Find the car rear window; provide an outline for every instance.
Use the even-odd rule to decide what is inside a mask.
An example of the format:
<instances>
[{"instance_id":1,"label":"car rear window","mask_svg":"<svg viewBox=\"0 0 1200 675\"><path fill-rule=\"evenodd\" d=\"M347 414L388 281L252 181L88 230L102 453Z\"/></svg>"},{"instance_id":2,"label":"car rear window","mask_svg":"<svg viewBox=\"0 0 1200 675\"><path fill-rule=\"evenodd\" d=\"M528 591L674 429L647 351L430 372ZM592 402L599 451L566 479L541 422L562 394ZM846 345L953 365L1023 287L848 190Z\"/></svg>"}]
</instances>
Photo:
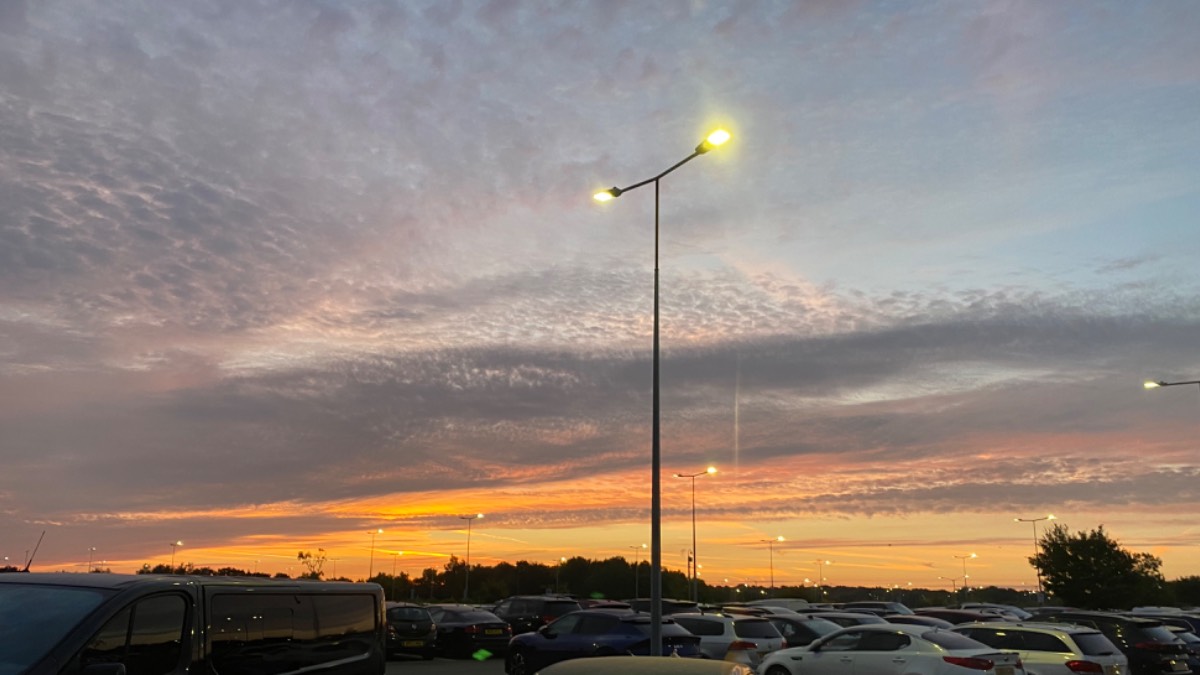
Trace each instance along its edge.
<instances>
[{"instance_id":1,"label":"car rear window","mask_svg":"<svg viewBox=\"0 0 1200 675\"><path fill-rule=\"evenodd\" d=\"M675 622L697 636L718 636L724 634L722 622L710 620L685 617L675 617Z\"/></svg>"},{"instance_id":2,"label":"car rear window","mask_svg":"<svg viewBox=\"0 0 1200 675\"><path fill-rule=\"evenodd\" d=\"M1165 643L1172 643L1177 641L1172 632L1164 625L1160 623L1154 624L1145 624L1137 626L1137 632L1146 638L1155 641Z\"/></svg>"},{"instance_id":3,"label":"car rear window","mask_svg":"<svg viewBox=\"0 0 1200 675\"><path fill-rule=\"evenodd\" d=\"M736 636L744 638L779 638L781 635L774 625L770 622L766 620L753 619L735 620L734 627L734 631Z\"/></svg>"},{"instance_id":4,"label":"car rear window","mask_svg":"<svg viewBox=\"0 0 1200 675\"><path fill-rule=\"evenodd\" d=\"M575 611L581 610L581 606L576 602L572 601L547 601L545 605L544 611L546 615L556 617Z\"/></svg>"},{"instance_id":5,"label":"car rear window","mask_svg":"<svg viewBox=\"0 0 1200 675\"><path fill-rule=\"evenodd\" d=\"M387 610L387 618L391 621L430 621L430 615L428 611L422 608L410 607L395 607Z\"/></svg>"},{"instance_id":6,"label":"car rear window","mask_svg":"<svg viewBox=\"0 0 1200 675\"><path fill-rule=\"evenodd\" d=\"M1047 633L1031 632L1023 632L1022 636L1024 648L1033 651L1061 653L1072 653L1071 649L1061 638ZM1102 637L1100 633L1093 634Z\"/></svg>"},{"instance_id":7,"label":"car rear window","mask_svg":"<svg viewBox=\"0 0 1200 675\"><path fill-rule=\"evenodd\" d=\"M937 630L933 630L925 633L921 634L922 638L934 644L947 649L971 649L988 646L980 642L971 638L953 632Z\"/></svg>"},{"instance_id":8,"label":"car rear window","mask_svg":"<svg viewBox=\"0 0 1200 675\"><path fill-rule=\"evenodd\" d=\"M1118 649L1106 636L1099 632L1091 633L1072 633L1072 638L1078 645L1084 654L1096 656L1111 655L1118 653Z\"/></svg>"}]
</instances>

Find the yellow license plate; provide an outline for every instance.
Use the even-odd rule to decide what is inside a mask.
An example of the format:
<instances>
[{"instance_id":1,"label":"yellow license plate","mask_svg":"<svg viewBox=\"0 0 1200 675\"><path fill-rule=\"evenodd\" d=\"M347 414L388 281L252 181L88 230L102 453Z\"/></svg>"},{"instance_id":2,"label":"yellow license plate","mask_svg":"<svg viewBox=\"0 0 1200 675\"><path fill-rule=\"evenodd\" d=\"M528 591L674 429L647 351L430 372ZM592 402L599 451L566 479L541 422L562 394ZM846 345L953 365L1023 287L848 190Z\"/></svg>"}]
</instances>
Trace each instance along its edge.
<instances>
[{"instance_id":1,"label":"yellow license plate","mask_svg":"<svg viewBox=\"0 0 1200 675\"><path fill-rule=\"evenodd\" d=\"M409 640L411 641L403 641L402 644L403 647L420 647L425 644L421 641L415 641Z\"/></svg>"},{"instance_id":2,"label":"yellow license plate","mask_svg":"<svg viewBox=\"0 0 1200 675\"><path fill-rule=\"evenodd\" d=\"M1115 664L1105 665L1104 669L1105 675L1120 675L1120 669L1118 665Z\"/></svg>"},{"instance_id":3,"label":"yellow license plate","mask_svg":"<svg viewBox=\"0 0 1200 675\"><path fill-rule=\"evenodd\" d=\"M485 629L485 635L499 635L503 634L503 629Z\"/></svg>"},{"instance_id":4,"label":"yellow license plate","mask_svg":"<svg viewBox=\"0 0 1200 675\"><path fill-rule=\"evenodd\" d=\"M996 670L996 675L1014 675L1014 668L1011 666L997 666L995 670Z\"/></svg>"}]
</instances>

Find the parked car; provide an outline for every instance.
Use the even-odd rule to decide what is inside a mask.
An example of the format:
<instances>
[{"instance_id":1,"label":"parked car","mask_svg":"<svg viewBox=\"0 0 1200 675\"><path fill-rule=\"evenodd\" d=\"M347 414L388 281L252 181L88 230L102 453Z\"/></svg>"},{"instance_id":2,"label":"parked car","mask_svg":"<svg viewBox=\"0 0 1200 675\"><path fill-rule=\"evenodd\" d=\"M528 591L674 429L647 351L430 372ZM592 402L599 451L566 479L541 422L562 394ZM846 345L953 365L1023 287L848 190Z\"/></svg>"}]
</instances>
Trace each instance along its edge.
<instances>
[{"instance_id":1,"label":"parked car","mask_svg":"<svg viewBox=\"0 0 1200 675\"><path fill-rule=\"evenodd\" d=\"M955 626L951 622L931 616L927 616L915 614L896 614L894 615L886 615L882 618L891 623L897 623L918 625L922 625L932 628L943 628L947 629Z\"/></svg>"},{"instance_id":2,"label":"parked car","mask_svg":"<svg viewBox=\"0 0 1200 675\"><path fill-rule=\"evenodd\" d=\"M807 645L818 638L840 630L842 626L827 619L812 615L800 614L776 614L765 617L776 627L787 642L787 647L794 647Z\"/></svg>"},{"instance_id":3,"label":"parked car","mask_svg":"<svg viewBox=\"0 0 1200 675\"><path fill-rule=\"evenodd\" d=\"M734 661L756 669L764 656L772 652L786 647L787 643L781 633L770 620L758 616L719 614L675 614L670 617L678 624L700 638L700 651L705 658Z\"/></svg>"},{"instance_id":4,"label":"parked car","mask_svg":"<svg viewBox=\"0 0 1200 675\"><path fill-rule=\"evenodd\" d=\"M975 623L993 621L1006 621L1005 617L997 614L987 613L977 611L956 609L941 607L927 607L914 610L917 615L934 617L947 621L955 625L966 623Z\"/></svg>"},{"instance_id":5,"label":"parked car","mask_svg":"<svg viewBox=\"0 0 1200 675\"><path fill-rule=\"evenodd\" d=\"M783 649L766 657L758 670L763 675L1025 675L1019 656L1016 652L1002 652L962 635L949 631L908 624L891 624L884 622L846 628L823 637L805 647Z\"/></svg>"},{"instance_id":6,"label":"parked car","mask_svg":"<svg viewBox=\"0 0 1200 675\"><path fill-rule=\"evenodd\" d=\"M389 656L400 654L411 654L430 659L435 655L437 634L437 628L427 607L418 604L397 602L388 602L386 606L387 640L387 651Z\"/></svg>"},{"instance_id":7,"label":"parked car","mask_svg":"<svg viewBox=\"0 0 1200 675\"><path fill-rule=\"evenodd\" d=\"M912 609L900 602L884 601L854 601L841 603L841 609L863 609L880 610L886 613L897 614L910 614L914 613Z\"/></svg>"},{"instance_id":8,"label":"parked car","mask_svg":"<svg viewBox=\"0 0 1200 675\"><path fill-rule=\"evenodd\" d=\"M1187 662L1186 648L1167 628L1162 622L1154 619L1133 617L1111 612L1075 610L1054 612L1041 618L1058 623L1070 623L1092 627L1099 630L1122 651L1127 658L1130 672L1134 675L1185 675L1191 672Z\"/></svg>"},{"instance_id":9,"label":"parked car","mask_svg":"<svg viewBox=\"0 0 1200 675\"><path fill-rule=\"evenodd\" d=\"M640 656L618 656L601 659L575 659L557 663L539 671L537 675L754 675L750 669L741 664L701 659L659 658Z\"/></svg>"},{"instance_id":10,"label":"parked car","mask_svg":"<svg viewBox=\"0 0 1200 675\"><path fill-rule=\"evenodd\" d=\"M1181 626L1166 624L1166 627L1171 631L1173 635L1183 643L1187 652L1187 660L1189 668L1193 673L1200 673L1200 637L1196 633L1189 629Z\"/></svg>"},{"instance_id":11,"label":"parked car","mask_svg":"<svg viewBox=\"0 0 1200 675\"><path fill-rule=\"evenodd\" d=\"M822 618L844 627L866 624L882 624L889 623L884 619L874 614L864 613L832 611L819 612L809 613L808 616Z\"/></svg>"},{"instance_id":12,"label":"parked car","mask_svg":"<svg viewBox=\"0 0 1200 675\"><path fill-rule=\"evenodd\" d=\"M1169 626L1176 626L1185 628L1200 635L1200 615L1183 612L1179 610L1171 611L1165 608L1135 608L1129 615L1159 620Z\"/></svg>"},{"instance_id":13,"label":"parked car","mask_svg":"<svg viewBox=\"0 0 1200 675\"><path fill-rule=\"evenodd\" d=\"M212 576L43 573L0 574L0 672L28 675L150 673L258 673L266 658L294 672L336 672L345 675L384 675L386 664L383 588L373 583L339 583Z\"/></svg>"},{"instance_id":14,"label":"parked car","mask_svg":"<svg viewBox=\"0 0 1200 675\"><path fill-rule=\"evenodd\" d=\"M507 622L490 612L468 605L443 604L430 606L429 610L437 630L437 651L444 656L462 658L472 656L480 650L486 650L492 653L504 653L512 636L511 626Z\"/></svg>"},{"instance_id":15,"label":"parked car","mask_svg":"<svg viewBox=\"0 0 1200 675\"><path fill-rule=\"evenodd\" d=\"M1004 614L1012 617L1017 620L1025 621L1034 618L1032 613L1013 605L998 603L972 602L964 602L957 607L966 610L979 611Z\"/></svg>"},{"instance_id":16,"label":"parked car","mask_svg":"<svg viewBox=\"0 0 1200 675\"><path fill-rule=\"evenodd\" d=\"M533 632L515 635L508 644L505 671L508 675L529 675L553 663L578 658L627 654L647 656L650 652L651 617L648 613L598 609L594 610L581 610L567 614ZM663 654L695 658L700 656L700 639L671 619L664 616L660 624Z\"/></svg>"},{"instance_id":17,"label":"parked car","mask_svg":"<svg viewBox=\"0 0 1200 675\"><path fill-rule=\"evenodd\" d=\"M534 631L559 617L582 608L579 602L572 597L553 595L525 595L510 597L496 604L494 613L510 624L513 635Z\"/></svg>"},{"instance_id":18,"label":"parked car","mask_svg":"<svg viewBox=\"0 0 1200 675\"><path fill-rule=\"evenodd\" d=\"M761 598L754 600L748 601L744 604L751 606L760 606L781 607L793 610L797 610L811 606L813 604L801 598Z\"/></svg>"},{"instance_id":19,"label":"parked car","mask_svg":"<svg viewBox=\"0 0 1200 675\"><path fill-rule=\"evenodd\" d=\"M1094 628L1065 624L1026 622L985 622L957 626L953 630L997 649L1007 649L1019 652L1028 675L1126 675L1128 668L1127 658L1104 634Z\"/></svg>"},{"instance_id":20,"label":"parked car","mask_svg":"<svg viewBox=\"0 0 1200 675\"><path fill-rule=\"evenodd\" d=\"M663 615L670 615L680 613L699 613L701 609L698 603L686 600L673 599L663 598L661 602L662 612ZM651 600L648 598L627 599L626 601L635 611L649 613L651 608Z\"/></svg>"}]
</instances>

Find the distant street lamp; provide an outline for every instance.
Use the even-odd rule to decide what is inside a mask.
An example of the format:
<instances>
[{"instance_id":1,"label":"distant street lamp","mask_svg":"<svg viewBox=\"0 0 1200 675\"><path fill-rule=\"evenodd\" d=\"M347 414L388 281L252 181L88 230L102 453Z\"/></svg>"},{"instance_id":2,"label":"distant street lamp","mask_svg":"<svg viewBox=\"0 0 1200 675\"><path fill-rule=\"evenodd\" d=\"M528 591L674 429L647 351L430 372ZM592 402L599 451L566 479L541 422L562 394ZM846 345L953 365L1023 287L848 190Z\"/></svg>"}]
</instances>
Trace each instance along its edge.
<instances>
[{"instance_id":1,"label":"distant street lamp","mask_svg":"<svg viewBox=\"0 0 1200 675\"><path fill-rule=\"evenodd\" d=\"M635 550L635 562L633 570L634 571L635 589L634 597L635 599L640 597L639 592L639 557L640 551L647 548L647 544L644 543L639 546L629 546L628 548Z\"/></svg>"},{"instance_id":2,"label":"distant street lamp","mask_svg":"<svg viewBox=\"0 0 1200 675\"><path fill-rule=\"evenodd\" d=\"M760 540L761 543L769 543L769 555L770 577L770 587L773 592L774 588L773 567L773 543L786 541L784 537L781 534L774 539Z\"/></svg>"},{"instance_id":3,"label":"distant street lamp","mask_svg":"<svg viewBox=\"0 0 1200 675\"><path fill-rule=\"evenodd\" d=\"M459 516L459 519L466 520L468 528L467 537L466 568L464 582L463 600L466 602L468 597L469 587L470 557L471 526L474 520L483 518L485 514L477 513L477 514L466 516Z\"/></svg>"},{"instance_id":4,"label":"distant street lamp","mask_svg":"<svg viewBox=\"0 0 1200 675\"><path fill-rule=\"evenodd\" d=\"M962 561L962 566L963 572L962 577L964 598L965 598L967 587L967 583L968 575L966 569L966 560L976 558L977 556L975 552L965 555L954 555L953 557Z\"/></svg>"},{"instance_id":5,"label":"distant street lamp","mask_svg":"<svg viewBox=\"0 0 1200 675\"><path fill-rule=\"evenodd\" d=\"M689 474L675 473L673 477L691 479L691 506L692 528L692 564L691 568L692 574L691 584L692 588L692 602L698 602L698 559L696 529L695 479L700 476L716 474L717 470L714 466L710 466L705 470L700 472Z\"/></svg>"},{"instance_id":6,"label":"distant street lamp","mask_svg":"<svg viewBox=\"0 0 1200 675\"><path fill-rule=\"evenodd\" d=\"M957 594L957 589L956 585L958 581L958 577L951 577L939 576L939 579L946 580L950 581L952 585L952 594Z\"/></svg>"},{"instance_id":7,"label":"distant street lamp","mask_svg":"<svg viewBox=\"0 0 1200 675\"><path fill-rule=\"evenodd\" d=\"M88 550L89 555L87 567L87 571L89 574L92 570L93 553L97 551L96 547L89 547Z\"/></svg>"},{"instance_id":8,"label":"distant street lamp","mask_svg":"<svg viewBox=\"0 0 1200 675\"><path fill-rule=\"evenodd\" d=\"M659 184L661 179L691 160L728 141L731 135L723 130L716 130L696 147L692 154L655 176L624 188L614 187L594 194L594 198L601 202L611 201L626 192L653 182L655 189L655 230L653 312L652 440L651 521L650 638L650 656L662 656L662 627L661 548L660 413L659 282Z\"/></svg>"},{"instance_id":9,"label":"distant street lamp","mask_svg":"<svg viewBox=\"0 0 1200 675\"><path fill-rule=\"evenodd\" d=\"M1169 382L1163 381L1146 381L1143 385L1146 390L1163 387L1185 385L1200 385L1200 380L1192 380L1190 381Z\"/></svg>"},{"instance_id":10,"label":"distant street lamp","mask_svg":"<svg viewBox=\"0 0 1200 675\"><path fill-rule=\"evenodd\" d=\"M555 593L559 593L559 587L560 571L562 564L566 562L567 558L563 556L559 558L555 567Z\"/></svg>"},{"instance_id":11,"label":"distant street lamp","mask_svg":"<svg viewBox=\"0 0 1200 675\"><path fill-rule=\"evenodd\" d=\"M1021 518L1014 518L1014 522L1026 522L1031 523L1033 529L1034 557L1034 564L1037 581L1038 602L1042 603L1042 580L1040 572L1040 566L1037 564L1036 559L1039 552L1037 528L1037 522L1046 521L1057 519L1053 514L1049 514L1043 517L1027 519Z\"/></svg>"},{"instance_id":12,"label":"distant street lamp","mask_svg":"<svg viewBox=\"0 0 1200 675\"><path fill-rule=\"evenodd\" d=\"M175 556L177 548L183 545L183 543L180 539L176 541L169 543L172 548L172 553L170 570L172 574L175 568L174 564Z\"/></svg>"},{"instance_id":13,"label":"distant street lamp","mask_svg":"<svg viewBox=\"0 0 1200 675\"><path fill-rule=\"evenodd\" d=\"M823 600L824 593L824 582L825 578L823 572L823 567L826 565L832 564L830 560L819 559L814 561L818 567L818 573L816 585L818 589L818 601Z\"/></svg>"},{"instance_id":14,"label":"distant street lamp","mask_svg":"<svg viewBox=\"0 0 1200 675\"><path fill-rule=\"evenodd\" d=\"M392 582L391 584L392 588L392 595L391 600L396 601L396 566L398 559L403 553L403 551L396 551L393 559Z\"/></svg>"},{"instance_id":15,"label":"distant street lamp","mask_svg":"<svg viewBox=\"0 0 1200 675\"><path fill-rule=\"evenodd\" d=\"M369 554L369 571L367 581L369 582L373 575L373 556L375 548L375 541L376 535L384 533L380 527L376 529L368 532L371 536L371 546Z\"/></svg>"}]
</instances>

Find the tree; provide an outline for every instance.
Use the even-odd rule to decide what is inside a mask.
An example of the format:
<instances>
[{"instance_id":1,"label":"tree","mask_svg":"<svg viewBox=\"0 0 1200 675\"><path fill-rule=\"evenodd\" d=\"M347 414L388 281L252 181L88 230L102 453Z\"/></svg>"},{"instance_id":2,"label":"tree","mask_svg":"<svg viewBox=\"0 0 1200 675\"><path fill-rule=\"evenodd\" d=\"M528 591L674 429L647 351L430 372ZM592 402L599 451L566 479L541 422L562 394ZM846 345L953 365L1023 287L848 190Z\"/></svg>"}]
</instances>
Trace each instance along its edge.
<instances>
[{"instance_id":1,"label":"tree","mask_svg":"<svg viewBox=\"0 0 1200 675\"><path fill-rule=\"evenodd\" d=\"M1041 571L1047 592L1065 604L1087 609L1128 608L1138 604L1159 604L1167 595L1164 579L1160 571L1162 561L1147 553L1132 553L1124 549L1104 531L1103 525L1091 532L1080 532L1072 536L1064 525L1056 524L1046 532L1040 542L1037 555L1028 560Z\"/></svg>"},{"instance_id":2,"label":"tree","mask_svg":"<svg viewBox=\"0 0 1200 675\"><path fill-rule=\"evenodd\" d=\"M297 556L297 560L301 562L307 570L305 577L313 579L321 579L323 566L327 560L327 556L324 548L319 548L317 554L306 551L300 551Z\"/></svg>"}]
</instances>

